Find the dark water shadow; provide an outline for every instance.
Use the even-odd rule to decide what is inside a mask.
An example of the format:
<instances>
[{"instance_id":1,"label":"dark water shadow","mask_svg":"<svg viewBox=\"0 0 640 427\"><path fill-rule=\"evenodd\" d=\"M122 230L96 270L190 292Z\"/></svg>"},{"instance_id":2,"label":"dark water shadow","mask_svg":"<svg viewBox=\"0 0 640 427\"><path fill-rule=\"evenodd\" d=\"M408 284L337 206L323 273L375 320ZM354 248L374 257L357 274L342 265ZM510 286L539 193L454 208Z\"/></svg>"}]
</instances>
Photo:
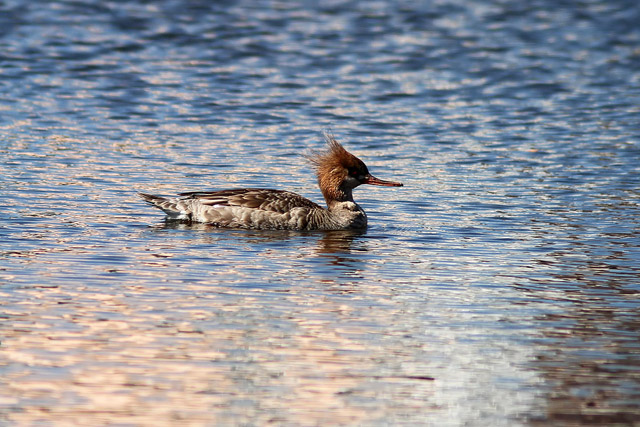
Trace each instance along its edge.
<instances>
[{"instance_id":1,"label":"dark water shadow","mask_svg":"<svg viewBox=\"0 0 640 427\"><path fill-rule=\"evenodd\" d=\"M526 283L519 283L516 287L538 301L543 300L562 309L543 313L536 318L539 331L533 340L537 348L536 357L529 365L545 380L546 387L544 412L542 416L530 419L531 425L544 425L560 423L575 425L595 424L600 425L635 425L640 419L640 346L637 341L640 327L640 314L637 303L639 270L620 267L626 260L611 253L604 257L577 260L574 251L558 251L539 261L540 269L556 270L544 279L531 279Z\"/></svg>"}]
</instances>

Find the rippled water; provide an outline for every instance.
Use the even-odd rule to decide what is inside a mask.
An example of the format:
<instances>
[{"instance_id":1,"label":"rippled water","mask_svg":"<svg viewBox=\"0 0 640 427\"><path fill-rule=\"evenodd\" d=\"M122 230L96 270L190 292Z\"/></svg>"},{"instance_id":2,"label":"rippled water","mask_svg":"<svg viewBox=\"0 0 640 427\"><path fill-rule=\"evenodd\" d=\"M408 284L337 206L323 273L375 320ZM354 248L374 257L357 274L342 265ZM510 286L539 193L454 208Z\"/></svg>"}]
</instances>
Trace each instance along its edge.
<instances>
[{"instance_id":1,"label":"rippled water","mask_svg":"<svg viewBox=\"0 0 640 427\"><path fill-rule=\"evenodd\" d=\"M163 1L158 2L10 1L0 2L0 215L0 422L13 425L54 424L417 425L630 425L640 422L640 201L640 10L634 1L535 1L332 2L320 7L311 3ZM162 214L137 199L136 190L169 195L181 191L252 186L288 189L320 202L313 175L300 154L321 147L321 130L328 128L379 177L405 182L405 188L358 188L354 197L368 211L370 226L366 232L294 233L225 230L163 223Z\"/></svg>"}]
</instances>

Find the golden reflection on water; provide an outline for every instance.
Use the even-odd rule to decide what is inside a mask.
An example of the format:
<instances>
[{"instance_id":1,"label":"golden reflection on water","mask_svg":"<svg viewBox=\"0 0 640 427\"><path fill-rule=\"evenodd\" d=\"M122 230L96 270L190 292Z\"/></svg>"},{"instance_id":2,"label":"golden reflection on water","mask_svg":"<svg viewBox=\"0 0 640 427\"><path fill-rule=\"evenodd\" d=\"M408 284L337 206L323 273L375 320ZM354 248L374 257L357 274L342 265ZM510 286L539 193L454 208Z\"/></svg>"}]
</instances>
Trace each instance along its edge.
<instances>
[{"instance_id":1,"label":"golden reflection on water","mask_svg":"<svg viewBox=\"0 0 640 427\"><path fill-rule=\"evenodd\" d=\"M357 305L357 296L346 302L340 301L344 286L327 281L341 290L333 295L303 286L275 292L258 289L244 290L216 285L188 284L178 292L165 286L150 287L140 285L25 288L19 291L25 298L3 310L1 360L6 369L0 383L0 400L4 419L13 424L28 424L45 422L68 424L102 423L169 424L176 422L216 424L249 421L258 424L282 421L304 424L357 424L383 417L388 420L414 407L422 407L431 392L432 382L403 371L400 366L385 367L380 361L388 358L384 348L370 338L395 310L372 313L369 307ZM358 294L379 295L387 293L385 289L373 286L369 289L358 289ZM383 406L376 398L379 394L403 396L395 403L389 398ZM328 247L336 248L324 241L321 251Z\"/></svg>"}]
</instances>

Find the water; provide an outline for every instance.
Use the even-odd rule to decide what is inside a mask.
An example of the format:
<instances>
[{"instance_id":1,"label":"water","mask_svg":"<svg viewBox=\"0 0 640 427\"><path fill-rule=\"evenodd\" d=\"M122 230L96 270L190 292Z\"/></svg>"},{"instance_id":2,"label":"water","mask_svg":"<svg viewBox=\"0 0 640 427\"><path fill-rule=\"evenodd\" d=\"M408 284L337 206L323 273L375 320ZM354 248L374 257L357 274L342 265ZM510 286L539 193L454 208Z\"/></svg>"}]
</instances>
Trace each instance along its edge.
<instances>
[{"instance_id":1,"label":"water","mask_svg":"<svg viewBox=\"0 0 640 427\"><path fill-rule=\"evenodd\" d=\"M0 422L9 425L57 424L320 425L629 425L640 422L640 310L640 204L640 10L634 1L441 2L333 2L325 5L261 2L4 1L0 5L0 200ZM321 131L328 128L380 178L403 181L405 188L357 188L355 197L370 215L367 232L300 233L225 230L163 223L161 213L138 200L135 191L158 193L254 186L288 189L320 202L315 180L300 153L321 147Z\"/></svg>"}]
</instances>

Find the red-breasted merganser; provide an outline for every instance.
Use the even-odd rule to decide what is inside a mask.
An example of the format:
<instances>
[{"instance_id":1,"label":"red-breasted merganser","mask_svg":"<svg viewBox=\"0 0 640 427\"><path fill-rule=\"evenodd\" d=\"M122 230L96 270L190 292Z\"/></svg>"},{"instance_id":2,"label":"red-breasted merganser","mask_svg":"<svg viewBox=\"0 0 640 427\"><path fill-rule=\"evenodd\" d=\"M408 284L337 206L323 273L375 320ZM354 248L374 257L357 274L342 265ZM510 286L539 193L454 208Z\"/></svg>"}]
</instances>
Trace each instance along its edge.
<instances>
[{"instance_id":1,"label":"red-breasted merganser","mask_svg":"<svg viewBox=\"0 0 640 427\"><path fill-rule=\"evenodd\" d=\"M206 192L195 192L179 193L177 198L167 198L146 194L138 193L145 201L162 210L172 219L199 222L227 228L306 230L330 230L361 229L367 227L367 217L364 211L353 199L352 190L362 184L400 187L403 183L381 180L371 175L366 165L358 158L350 153L331 135L325 134L327 150L307 157L316 168L318 183L327 204L327 209L295 193L280 190L248 188Z\"/></svg>"}]
</instances>

